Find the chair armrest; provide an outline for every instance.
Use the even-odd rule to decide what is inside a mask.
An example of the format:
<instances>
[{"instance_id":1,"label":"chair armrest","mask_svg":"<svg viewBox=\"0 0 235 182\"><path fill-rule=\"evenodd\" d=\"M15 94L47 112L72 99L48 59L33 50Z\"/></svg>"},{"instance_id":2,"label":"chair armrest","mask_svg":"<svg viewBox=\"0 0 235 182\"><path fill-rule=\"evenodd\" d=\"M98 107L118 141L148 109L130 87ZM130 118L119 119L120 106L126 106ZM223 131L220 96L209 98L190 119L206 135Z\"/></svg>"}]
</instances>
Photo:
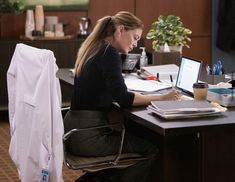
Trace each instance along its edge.
<instances>
[{"instance_id":1,"label":"chair armrest","mask_svg":"<svg viewBox=\"0 0 235 182\"><path fill-rule=\"evenodd\" d=\"M121 139L119 147L118 152L113 162L111 162L115 165L117 164L121 156L122 152L123 145L125 133L125 126L123 124L119 123L115 123L106 125L91 127L87 128L75 129L77 128L72 129L64 134L63 137L63 143L65 143L68 138L75 133L78 132L91 130L104 128L113 127L120 125L122 126Z\"/></svg>"}]
</instances>

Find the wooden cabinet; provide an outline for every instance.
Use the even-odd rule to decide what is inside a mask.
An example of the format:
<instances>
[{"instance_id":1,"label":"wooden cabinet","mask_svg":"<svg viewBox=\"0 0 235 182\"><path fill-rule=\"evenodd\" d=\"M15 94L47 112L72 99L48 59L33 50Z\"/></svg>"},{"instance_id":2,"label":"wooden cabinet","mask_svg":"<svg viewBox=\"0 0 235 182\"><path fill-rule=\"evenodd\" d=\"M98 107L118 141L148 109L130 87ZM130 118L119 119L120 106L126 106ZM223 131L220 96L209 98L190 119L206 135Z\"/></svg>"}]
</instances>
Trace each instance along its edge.
<instances>
[{"instance_id":1,"label":"wooden cabinet","mask_svg":"<svg viewBox=\"0 0 235 182\"><path fill-rule=\"evenodd\" d=\"M81 39L72 39L70 40L53 40L35 41L26 40L22 41L18 40L12 40L0 41L0 58L1 62L0 73L0 110L7 110L8 103L7 84L7 71L13 54L17 43L24 43L31 46L39 48L44 48L53 51L56 58L56 62L59 68L73 68L76 60L77 52L83 40ZM70 99L72 92L72 88L70 87L66 84L62 82L61 81L62 97L63 103L64 105L68 105L70 101Z\"/></svg>"},{"instance_id":2,"label":"wooden cabinet","mask_svg":"<svg viewBox=\"0 0 235 182\"><path fill-rule=\"evenodd\" d=\"M209 132L206 132L202 133L202 146L203 150L202 155L202 166L203 182L220 182L224 181L229 182L234 182L235 180L235 175L234 171L235 167L235 148L234 144L235 136L235 130L234 126L230 126L228 130L222 127L218 130Z\"/></svg>"}]
</instances>

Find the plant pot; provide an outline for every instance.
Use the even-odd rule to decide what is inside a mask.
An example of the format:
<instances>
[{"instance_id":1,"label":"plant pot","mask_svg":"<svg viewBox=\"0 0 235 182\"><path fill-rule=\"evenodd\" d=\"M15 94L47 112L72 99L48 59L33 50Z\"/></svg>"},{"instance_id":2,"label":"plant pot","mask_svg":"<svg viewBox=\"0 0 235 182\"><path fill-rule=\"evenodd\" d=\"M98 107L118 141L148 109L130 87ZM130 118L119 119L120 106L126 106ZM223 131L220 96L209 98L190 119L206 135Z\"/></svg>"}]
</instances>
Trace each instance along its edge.
<instances>
[{"instance_id":1,"label":"plant pot","mask_svg":"<svg viewBox=\"0 0 235 182\"><path fill-rule=\"evenodd\" d=\"M180 54L182 54L182 50L183 46L169 46L171 52L180 52Z\"/></svg>"},{"instance_id":2,"label":"plant pot","mask_svg":"<svg viewBox=\"0 0 235 182\"><path fill-rule=\"evenodd\" d=\"M171 52L180 52L181 55L182 53L183 46L169 46L170 53ZM159 49L155 49L156 52L166 52L164 50L165 46L160 46Z\"/></svg>"},{"instance_id":3,"label":"plant pot","mask_svg":"<svg viewBox=\"0 0 235 182\"><path fill-rule=\"evenodd\" d=\"M175 64L179 66L180 65L181 53L179 52L174 51L170 52L154 51L152 54L152 61L153 65L157 65L170 64Z\"/></svg>"}]
</instances>

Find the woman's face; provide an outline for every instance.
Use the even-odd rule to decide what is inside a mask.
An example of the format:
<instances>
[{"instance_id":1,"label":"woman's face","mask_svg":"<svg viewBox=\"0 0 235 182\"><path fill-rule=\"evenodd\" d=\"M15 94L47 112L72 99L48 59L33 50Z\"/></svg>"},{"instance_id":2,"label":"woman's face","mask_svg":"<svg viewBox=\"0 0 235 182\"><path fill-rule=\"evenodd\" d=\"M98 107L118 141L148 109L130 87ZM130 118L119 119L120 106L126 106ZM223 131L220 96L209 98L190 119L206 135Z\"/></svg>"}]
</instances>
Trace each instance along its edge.
<instances>
[{"instance_id":1,"label":"woman's face","mask_svg":"<svg viewBox=\"0 0 235 182\"><path fill-rule=\"evenodd\" d=\"M140 39L143 31L142 29L126 30L125 31L125 27L122 25L121 25L117 27L117 31L115 33L117 50L118 48L120 52L124 54L126 54L131 51L133 50L133 48L137 47L137 43Z\"/></svg>"}]
</instances>

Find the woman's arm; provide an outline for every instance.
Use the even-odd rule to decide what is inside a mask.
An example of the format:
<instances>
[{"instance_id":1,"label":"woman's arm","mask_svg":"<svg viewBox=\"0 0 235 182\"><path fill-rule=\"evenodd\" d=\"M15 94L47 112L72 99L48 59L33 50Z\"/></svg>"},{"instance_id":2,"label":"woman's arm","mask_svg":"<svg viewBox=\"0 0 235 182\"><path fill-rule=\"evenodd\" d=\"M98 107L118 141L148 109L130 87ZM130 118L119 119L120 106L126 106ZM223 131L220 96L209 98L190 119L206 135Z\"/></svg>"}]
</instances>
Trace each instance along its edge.
<instances>
[{"instance_id":1,"label":"woman's arm","mask_svg":"<svg viewBox=\"0 0 235 182\"><path fill-rule=\"evenodd\" d=\"M174 89L171 90L165 94L153 95L142 95L138 93L135 93L133 104L133 106L148 105L149 105L151 101L155 101L168 100L178 100L180 98L181 94L180 92Z\"/></svg>"}]
</instances>

